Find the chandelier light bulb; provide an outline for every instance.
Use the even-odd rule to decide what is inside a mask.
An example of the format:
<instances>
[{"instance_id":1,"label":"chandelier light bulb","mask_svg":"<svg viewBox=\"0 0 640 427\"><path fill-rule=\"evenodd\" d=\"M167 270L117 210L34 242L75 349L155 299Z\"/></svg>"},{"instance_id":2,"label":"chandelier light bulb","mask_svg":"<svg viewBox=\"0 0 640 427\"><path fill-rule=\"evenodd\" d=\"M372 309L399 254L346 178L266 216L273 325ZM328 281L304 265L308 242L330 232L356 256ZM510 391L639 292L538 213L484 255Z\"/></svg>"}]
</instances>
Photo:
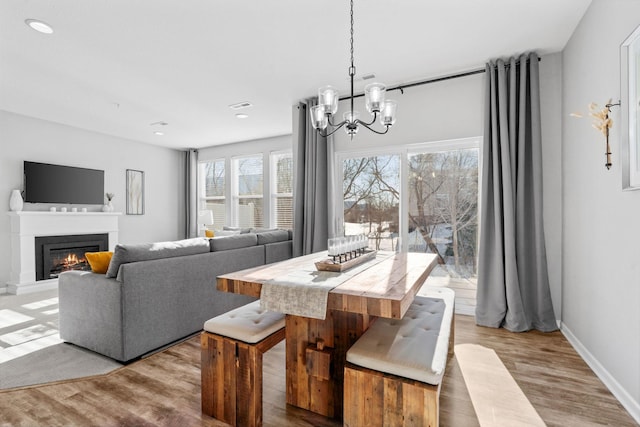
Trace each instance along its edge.
<instances>
[{"instance_id":1,"label":"chandelier light bulb","mask_svg":"<svg viewBox=\"0 0 640 427\"><path fill-rule=\"evenodd\" d=\"M318 94L318 105L322 105L324 107L325 113L329 113L332 115L336 113L338 108L338 102L339 98L338 93L332 86L326 86L319 89Z\"/></svg>"},{"instance_id":2,"label":"chandelier light bulb","mask_svg":"<svg viewBox=\"0 0 640 427\"><path fill-rule=\"evenodd\" d=\"M328 122L328 118L325 112L324 105L315 105L317 106L312 106L310 112L312 124L313 128L322 130L326 129Z\"/></svg>"},{"instance_id":3,"label":"chandelier light bulb","mask_svg":"<svg viewBox=\"0 0 640 427\"><path fill-rule=\"evenodd\" d=\"M393 100L386 100L384 102L380 118L381 125L386 126L390 126L394 124L396 119L397 102Z\"/></svg>"},{"instance_id":4,"label":"chandelier light bulb","mask_svg":"<svg viewBox=\"0 0 640 427\"><path fill-rule=\"evenodd\" d=\"M384 101L385 97L386 86L381 83L371 83L365 87L365 91L366 107L368 112L372 114L376 112L380 112Z\"/></svg>"}]
</instances>

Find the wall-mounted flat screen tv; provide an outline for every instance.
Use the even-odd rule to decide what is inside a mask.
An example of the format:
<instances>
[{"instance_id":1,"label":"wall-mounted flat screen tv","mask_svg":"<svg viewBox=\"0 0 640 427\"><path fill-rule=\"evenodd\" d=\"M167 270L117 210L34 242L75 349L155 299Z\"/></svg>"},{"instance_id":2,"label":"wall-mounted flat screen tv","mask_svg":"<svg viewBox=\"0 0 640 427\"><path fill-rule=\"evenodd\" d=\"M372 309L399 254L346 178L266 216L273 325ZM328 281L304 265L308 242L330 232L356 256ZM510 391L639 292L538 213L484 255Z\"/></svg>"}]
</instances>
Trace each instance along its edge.
<instances>
[{"instance_id":1,"label":"wall-mounted flat screen tv","mask_svg":"<svg viewBox=\"0 0 640 427\"><path fill-rule=\"evenodd\" d=\"M25 202L36 203L92 204L104 204L104 171L91 169L24 161Z\"/></svg>"}]
</instances>

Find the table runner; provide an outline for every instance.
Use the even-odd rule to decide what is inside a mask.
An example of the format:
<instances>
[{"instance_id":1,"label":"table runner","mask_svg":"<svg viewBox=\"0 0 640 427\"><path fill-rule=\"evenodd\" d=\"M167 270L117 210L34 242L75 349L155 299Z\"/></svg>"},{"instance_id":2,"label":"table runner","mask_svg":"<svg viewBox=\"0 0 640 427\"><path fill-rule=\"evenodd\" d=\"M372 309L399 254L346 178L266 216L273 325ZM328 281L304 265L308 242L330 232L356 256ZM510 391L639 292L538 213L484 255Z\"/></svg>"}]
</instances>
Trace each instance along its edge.
<instances>
[{"instance_id":1,"label":"table runner","mask_svg":"<svg viewBox=\"0 0 640 427\"><path fill-rule=\"evenodd\" d=\"M286 275L267 280L262 284L261 293L261 307L266 310L275 311L288 314L324 320L326 315L328 295L331 290L363 271L395 255L391 252L385 253L378 252L375 258L341 273L311 270L294 271Z\"/></svg>"}]
</instances>

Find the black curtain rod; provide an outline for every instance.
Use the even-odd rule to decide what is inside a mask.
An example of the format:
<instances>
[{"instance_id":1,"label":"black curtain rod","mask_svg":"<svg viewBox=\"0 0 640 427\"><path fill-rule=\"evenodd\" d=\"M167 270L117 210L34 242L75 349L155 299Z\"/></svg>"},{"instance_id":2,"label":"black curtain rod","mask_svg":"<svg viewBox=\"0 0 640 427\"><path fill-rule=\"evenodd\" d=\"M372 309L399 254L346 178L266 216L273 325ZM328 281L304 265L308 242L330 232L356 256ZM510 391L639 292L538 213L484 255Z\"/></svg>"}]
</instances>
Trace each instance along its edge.
<instances>
[{"instance_id":1,"label":"black curtain rod","mask_svg":"<svg viewBox=\"0 0 640 427\"><path fill-rule=\"evenodd\" d=\"M400 90L402 94L406 87L407 88L433 83L449 80L478 74L485 73L487 69L483 68L482 69L478 69L451 75L429 79L411 83L397 85L387 89L387 91ZM353 98L358 98L364 96L364 92L353 96ZM350 99L350 95L345 97L340 97L339 99L340 101ZM542 58L538 58L538 62L540 62ZM507 67L509 66L509 63L506 63ZM519 60L516 62L520 62Z\"/></svg>"}]
</instances>

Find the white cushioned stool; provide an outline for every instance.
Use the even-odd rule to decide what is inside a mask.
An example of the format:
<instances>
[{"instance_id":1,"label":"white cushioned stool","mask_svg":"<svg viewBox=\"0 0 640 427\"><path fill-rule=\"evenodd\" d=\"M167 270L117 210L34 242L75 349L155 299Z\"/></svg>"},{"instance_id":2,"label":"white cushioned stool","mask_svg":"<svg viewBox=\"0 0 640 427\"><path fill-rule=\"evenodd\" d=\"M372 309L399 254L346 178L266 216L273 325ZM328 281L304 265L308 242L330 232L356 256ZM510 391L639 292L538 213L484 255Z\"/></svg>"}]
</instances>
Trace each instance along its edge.
<instances>
[{"instance_id":1,"label":"white cushioned stool","mask_svg":"<svg viewBox=\"0 0 640 427\"><path fill-rule=\"evenodd\" d=\"M439 421L439 391L448 358L453 354L453 328L455 293L451 288L431 287L416 297L402 319L378 318L348 351L344 383L344 426L418 425L437 426Z\"/></svg>"},{"instance_id":2,"label":"white cushioned stool","mask_svg":"<svg viewBox=\"0 0 640 427\"><path fill-rule=\"evenodd\" d=\"M262 426L262 355L285 338L285 314L261 310L260 301L255 301L206 321L201 338L201 362L202 412L234 426Z\"/></svg>"}]
</instances>

